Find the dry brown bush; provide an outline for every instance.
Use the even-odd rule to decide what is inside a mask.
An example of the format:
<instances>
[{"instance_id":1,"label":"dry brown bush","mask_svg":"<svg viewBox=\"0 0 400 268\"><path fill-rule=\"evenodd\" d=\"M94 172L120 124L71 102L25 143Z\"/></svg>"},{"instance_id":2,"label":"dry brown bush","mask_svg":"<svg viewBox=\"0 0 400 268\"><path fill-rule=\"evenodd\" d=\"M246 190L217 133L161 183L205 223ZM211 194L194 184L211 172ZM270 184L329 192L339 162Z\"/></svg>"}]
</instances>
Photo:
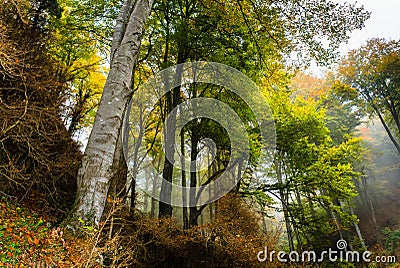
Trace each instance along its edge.
<instances>
[{"instance_id":1,"label":"dry brown bush","mask_svg":"<svg viewBox=\"0 0 400 268\"><path fill-rule=\"evenodd\" d=\"M29 12L22 12L28 8L25 1L3 1L0 5L0 131L0 191L4 194L15 197L21 201L28 201L38 208L50 206L54 211L65 212L67 207L71 204L76 186L75 178L80 156L79 148L72 140L61 119L61 110L66 88L62 78L57 73L57 63L51 60L45 49L46 34L29 23Z\"/></svg>"},{"instance_id":2,"label":"dry brown bush","mask_svg":"<svg viewBox=\"0 0 400 268\"><path fill-rule=\"evenodd\" d=\"M100 230L91 232L90 238L92 249L86 255L88 268L101 260L103 265L107 267L265 267L265 263L260 263L257 259L257 253L266 246L272 250L278 242L268 237L279 237L274 235L267 236L261 232L257 217L244 203L240 198L234 195L227 195L218 202L218 215L216 220L206 225L202 225L184 231L173 218L153 219L139 212L135 212L135 217L130 219L123 206L115 206L100 225ZM275 263L269 263L270 267L274 267Z\"/></svg>"}]
</instances>

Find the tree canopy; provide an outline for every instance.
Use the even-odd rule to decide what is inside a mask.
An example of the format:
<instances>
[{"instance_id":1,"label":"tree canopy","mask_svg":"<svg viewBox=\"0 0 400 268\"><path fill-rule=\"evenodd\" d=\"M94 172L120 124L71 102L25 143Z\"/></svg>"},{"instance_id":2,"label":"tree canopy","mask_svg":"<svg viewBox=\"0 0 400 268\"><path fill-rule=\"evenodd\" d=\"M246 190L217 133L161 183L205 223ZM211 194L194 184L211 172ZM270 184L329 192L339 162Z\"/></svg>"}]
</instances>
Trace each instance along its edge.
<instances>
[{"instance_id":1,"label":"tree canopy","mask_svg":"<svg viewBox=\"0 0 400 268\"><path fill-rule=\"evenodd\" d=\"M339 73L343 81L356 88L369 107L371 114L378 116L390 138L400 154L400 147L398 139L400 132L400 121L399 117L400 109L400 77L398 72L400 65L400 45L399 41L387 41L383 39L376 38L370 40L364 45L358 49L351 51L342 61L339 67Z\"/></svg>"}]
</instances>

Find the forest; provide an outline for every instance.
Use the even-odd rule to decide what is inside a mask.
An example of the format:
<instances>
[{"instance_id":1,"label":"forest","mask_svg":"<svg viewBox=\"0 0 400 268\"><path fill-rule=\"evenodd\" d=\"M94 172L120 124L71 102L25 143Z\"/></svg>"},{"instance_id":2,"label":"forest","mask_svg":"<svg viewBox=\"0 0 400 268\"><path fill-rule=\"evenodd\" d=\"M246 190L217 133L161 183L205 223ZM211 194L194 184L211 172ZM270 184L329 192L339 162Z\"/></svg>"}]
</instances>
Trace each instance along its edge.
<instances>
[{"instance_id":1,"label":"forest","mask_svg":"<svg viewBox=\"0 0 400 268\"><path fill-rule=\"evenodd\" d=\"M372 13L360 4L327 0L0 0L0 267L399 267L400 249L400 41L373 37L342 56L339 47L348 41L352 32L364 28ZM315 75L310 69L314 64L325 67L323 75Z\"/></svg>"}]
</instances>

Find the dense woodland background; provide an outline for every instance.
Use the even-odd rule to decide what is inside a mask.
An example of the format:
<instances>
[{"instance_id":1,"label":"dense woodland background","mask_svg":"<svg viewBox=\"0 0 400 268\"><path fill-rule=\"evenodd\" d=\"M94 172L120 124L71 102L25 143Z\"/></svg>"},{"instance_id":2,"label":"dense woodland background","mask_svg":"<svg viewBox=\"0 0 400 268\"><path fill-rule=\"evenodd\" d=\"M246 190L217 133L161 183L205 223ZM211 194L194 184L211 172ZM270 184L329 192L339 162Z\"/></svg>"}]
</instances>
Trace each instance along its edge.
<instances>
[{"instance_id":1,"label":"dense woodland background","mask_svg":"<svg viewBox=\"0 0 400 268\"><path fill-rule=\"evenodd\" d=\"M84 1L70 0L0 0L0 265L6 267L255 267L283 266L279 262L259 263L256 254L266 246L271 250L321 251L335 247L340 238L348 242L347 250L372 251L374 256L400 256L400 41L374 38L340 59L336 50L352 30L362 28L370 13L356 5L313 0L301 1L210 1L194 0L154 1L142 33L135 33L141 41L132 65L132 78L126 96L134 98L139 87L158 71L176 64L197 61L212 61L226 64L249 76L260 89L273 115L276 131L276 147L264 157L260 137L260 129L251 110L237 95L227 89L206 84L175 88L160 99L149 113L147 122L138 122L132 130L129 145L133 149L133 167L124 161L119 144L120 126L116 126L115 148L109 154L114 157L106 186L104 207L94 211L81 200L86 200L85 183L93 178L82 164L95 154L84 153L87 138L93 126L101 99L113 98L112 91L107 91L106 79L118 55L118 29L128 30L129 18L122 12L146 2L109 0ZM208 97L224 102L237 112L249 135L250 157L247 165L238 161L228 167L231 147L225 130L214 121L203 118L189 122L180 135L181 152L193 160L212 154L214 161L201 171L194 165L187 174L176 168L165 158L162 141L164 119L180 102L198 97ZM227 169L235 176L244 172L237 186L226 196L206 206L180 208L159 202L135 187L135 176L150 163L167 180L182 185L197 186L215 179ZM332 68L319 79L304 71L312 60ZM325 261L320 267L366 267L365 263L332 263ZM156 184L154 174L148 174L148 190L158 195L163 186ZM153 161L143 161L137 145L142 142L146 144L146 152ZM145 110L133 102L131 110L134 115L145 114ZM206 150L205 139L214 140L215 148ZM370 267L397 267L396 264L375 264ZM316 263L301 263L296 266L314 266Z\"/></svg>"}]
</instances>

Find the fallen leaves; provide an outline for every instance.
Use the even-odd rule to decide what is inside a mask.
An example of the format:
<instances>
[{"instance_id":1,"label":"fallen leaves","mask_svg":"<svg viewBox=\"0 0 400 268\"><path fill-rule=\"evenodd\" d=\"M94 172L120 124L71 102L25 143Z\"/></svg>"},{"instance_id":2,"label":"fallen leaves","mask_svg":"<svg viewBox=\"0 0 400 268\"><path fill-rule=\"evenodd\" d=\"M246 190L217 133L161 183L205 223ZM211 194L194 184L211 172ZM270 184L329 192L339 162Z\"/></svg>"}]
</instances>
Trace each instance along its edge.
<instances>
[{"instance_id":1,"label":"fallen leaves","mask_svg":"<svg viewBox=\"0 0 400 268\"><path fill-rule=\"evenodd\" d=\"M79 267L85 260L82 253L86 250L84 242L74 238L66 239L62 228L49 228L51 224L33 212L25 208L18 207L13 204L5 202L5 199L0 199L0 267Z\"/></svg>"}]
</instances>

